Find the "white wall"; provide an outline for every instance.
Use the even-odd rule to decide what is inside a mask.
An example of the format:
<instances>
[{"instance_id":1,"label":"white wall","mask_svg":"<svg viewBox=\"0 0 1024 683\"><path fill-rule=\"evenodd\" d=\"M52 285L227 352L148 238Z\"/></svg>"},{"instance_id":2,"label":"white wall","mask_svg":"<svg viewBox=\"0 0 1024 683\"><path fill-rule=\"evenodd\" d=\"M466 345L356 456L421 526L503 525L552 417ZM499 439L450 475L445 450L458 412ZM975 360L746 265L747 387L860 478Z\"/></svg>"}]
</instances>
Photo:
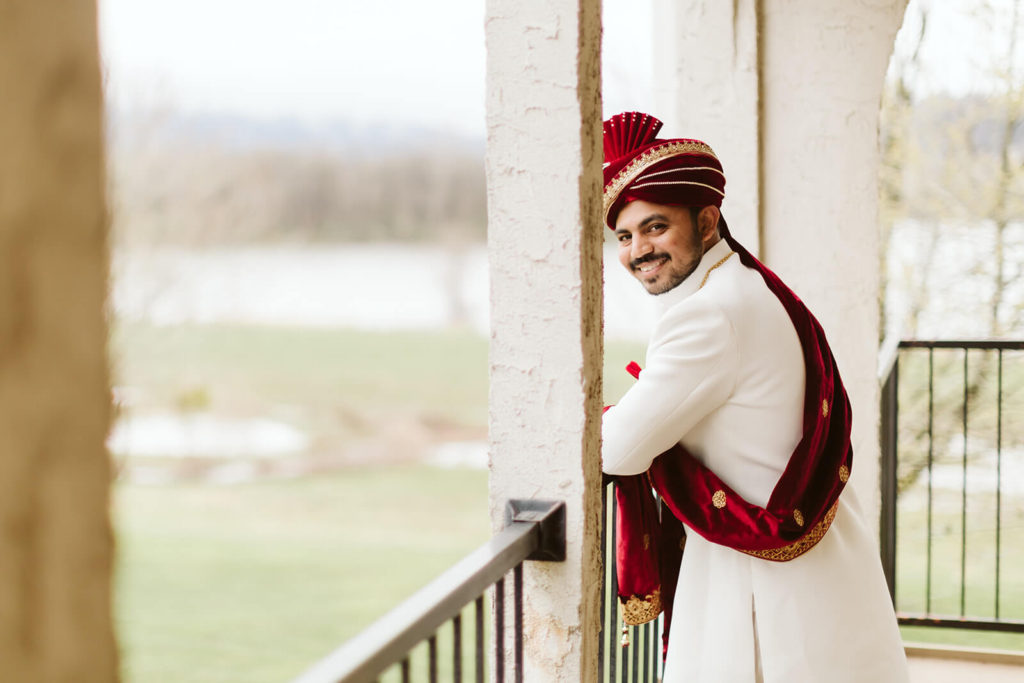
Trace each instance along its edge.
<instances>
[{"instance_id":1,"label":"white wall","mask_svg":"<svg viewBox=\"0 0 1024 683\"><path fill-rule=\"evenodd\" d=\"M654 0L655 64L659 110L651 113L666 122L660 137L686 137L704 140L714 149L726 173L726 196L721 209L733 235L756 256L759 252L760 175L759 170L759 75L756 0L736 0L732 2L717 2L713 0Z\"/></svg>"}]
</instances>

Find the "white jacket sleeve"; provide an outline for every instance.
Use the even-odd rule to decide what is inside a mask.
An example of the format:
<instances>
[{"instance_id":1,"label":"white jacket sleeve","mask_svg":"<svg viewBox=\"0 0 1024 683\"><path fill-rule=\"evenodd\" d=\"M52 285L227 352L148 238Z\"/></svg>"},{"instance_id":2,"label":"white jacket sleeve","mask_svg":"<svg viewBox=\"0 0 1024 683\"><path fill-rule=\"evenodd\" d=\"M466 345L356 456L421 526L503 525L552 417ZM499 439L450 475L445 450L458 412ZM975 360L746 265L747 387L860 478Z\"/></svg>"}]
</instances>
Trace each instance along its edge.
<instances>
[{"instance_id":1,"label":"white jacket sleeve","mask_svg":"<svg viewBox=\"0 0 1024 683\"><path fill-rule=\"evenodd\" d=\"M726 315L710 298L694 296L670 309L658 323L647 353L646 366L635 385L625 394L619 403L604 414L602 429L603 443L603 470L609 474L630 475L646 471L656 457L676 443L702 419L725 402L733 391L738 367L738 346L735 331Z\"/></svg>"}]
</instances>

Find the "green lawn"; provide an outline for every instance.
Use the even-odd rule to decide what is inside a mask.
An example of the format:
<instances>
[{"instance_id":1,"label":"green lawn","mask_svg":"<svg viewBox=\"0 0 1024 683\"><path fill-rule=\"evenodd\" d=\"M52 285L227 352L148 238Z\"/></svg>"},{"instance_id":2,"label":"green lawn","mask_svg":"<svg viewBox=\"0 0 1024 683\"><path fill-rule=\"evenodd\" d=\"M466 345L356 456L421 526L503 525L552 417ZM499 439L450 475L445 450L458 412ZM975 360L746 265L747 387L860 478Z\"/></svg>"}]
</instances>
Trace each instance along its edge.
<instances>
[{"instance_id":1,"label":"green lawn","mask_svg":"<svg viewBox=\"0 0 1024 683\"><path fill-rule=\"evenodd\" d=\"M966 518L961 515L961 497L959 492L938 489L934 494L931 542L931 567L929 580L928 559L927 509L919 505L919 498L910 505L900 505L897 544L897 606L902 611L921 615L930 609L932 615L956 618L961 615L961 597L963 597L963 613L968 617L995 618L997 562L994 497L988 493L968 495ZM999 617L1024 621L1024 577L1019 570L1024 558L1024 500L1014 497L1003 499L998 559L999 593ZM1024 650L1024 635L971 630L904 627L906 640L1008 649ZM966 550L962 554L963 523L966 519Z\"/></svg>"},{"instance_id":2,"label":"green lawn","mask_svg":"<svg viewBox=\"0 0 1024 683\"><path fill-rule=\"evenodd\" d=\"M328 475L227 486L185 482L161 487L119 482L115 489L115 520L118 550L116 608L126 680L139 682L190 681L285 681L348 639L489 537L486 472L463 469L445 470L406 464L350 467ZM487 417L487 339L466 331L384 333L229 325L158 327L118 323L110 344L115 383L126 390L127 411L205 410L235 416L272 416L310 431L321 450L368 442L402 419L442 430L456 428L483 435ZM606 397L613 403L633 381L622 369L629 360L643 361L641 344L611 344L607 350Z\"/></svg>"},{"instance_id":3,"label":"green lawn","mask_svg":"<svg viewBox=\"0 0 1024 683\"><path fill-rule=\"evenodd\" d=\"M345 641L489 537L486 472L460 469L443 470L419 466L382 468L361 468L314 478L223 487L192 485L146 487L122 484L116 488L115 509L118 542L117 615L126 681L280 681L287 680Z\"/></svg>"},{"instance_id":4,"label":"green lawn","mask_svg":"<svg viewBox=\"0 0 1024 683\"><path fill-rule=\"evenodd\" d=\"M487 339L468 330L370 332L339 329L316 329L217 324L168 327L122 323L115 325L111 340L111 356L115 384L130 388L133 410L206 409L233 415L281 416L335 443L385 429L390 419L413 416L424 425L485 428L487 421ZM634 381L623 369L630 360L643 361L643 344L614 342L607 344L605 363L605 401L616 401Z\"/></svg>"},{"instance_id":5,"label":"green lawn","mask_svg":"<svg viewBox=\"0 0 1024 683\"><path fill-rule=\"evenodd\" d=\"M115 384L131 387L134 410L166 410L182 406L230 415L279 417L296 424L335 445L383 429L389 419L416 419L441 426L483 427L487 418L487 342L478 335L465 331L369 333L349 330L263 327L236 325L195 325L161 328L138 324L117 324L111 342Z\"/></svg>"}]
</instances>

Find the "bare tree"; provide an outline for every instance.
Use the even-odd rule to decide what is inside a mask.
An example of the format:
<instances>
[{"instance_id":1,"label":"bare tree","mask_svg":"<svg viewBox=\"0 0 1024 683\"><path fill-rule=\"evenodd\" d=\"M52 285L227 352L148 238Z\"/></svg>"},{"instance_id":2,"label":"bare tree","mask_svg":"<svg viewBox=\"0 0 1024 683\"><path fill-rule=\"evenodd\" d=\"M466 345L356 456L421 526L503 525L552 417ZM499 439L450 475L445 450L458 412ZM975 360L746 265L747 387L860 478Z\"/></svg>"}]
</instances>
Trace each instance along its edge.
<instances>
[{"instance_id":1,"label":"bare tree","mask_svg":"<svg viewBox=\"0 0 1024 683\"><path fill-rule=\"evenodd\" d=\"M486 203L482 150L441 140L425 142L416 148L387 151L371 156L344 149L317 149L307 145L242 145L213 136L198 136L188 130L186 118L171 111L152 116L143 112L126 121L112 137L110 160L115 238L118 243L173 244L192 246L274 241L420 241L445 239L454 231L464 240L483 241L486 228Z\"/></svg>"}]
</instances>

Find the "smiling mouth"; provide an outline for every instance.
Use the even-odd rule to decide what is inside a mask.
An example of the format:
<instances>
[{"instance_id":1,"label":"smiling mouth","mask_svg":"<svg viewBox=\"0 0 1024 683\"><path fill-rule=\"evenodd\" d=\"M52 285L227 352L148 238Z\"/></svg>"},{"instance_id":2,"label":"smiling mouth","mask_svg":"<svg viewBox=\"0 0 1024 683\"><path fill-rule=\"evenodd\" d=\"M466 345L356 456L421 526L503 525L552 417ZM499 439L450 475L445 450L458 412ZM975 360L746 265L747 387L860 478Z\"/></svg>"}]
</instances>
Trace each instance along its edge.
<instances>
[{"instance_id":1,"label":"smiling mouth","mask_svg":"<svg viewBox=\"0 0 1024 683\"><path fill-rule=\"evenodd\" d=\"M638 272L641 274L648 274L658 269L668 261L668 257L662 257L655 259L642 262L634 265L634 271Z\"/></svg>"}]
</instances>

